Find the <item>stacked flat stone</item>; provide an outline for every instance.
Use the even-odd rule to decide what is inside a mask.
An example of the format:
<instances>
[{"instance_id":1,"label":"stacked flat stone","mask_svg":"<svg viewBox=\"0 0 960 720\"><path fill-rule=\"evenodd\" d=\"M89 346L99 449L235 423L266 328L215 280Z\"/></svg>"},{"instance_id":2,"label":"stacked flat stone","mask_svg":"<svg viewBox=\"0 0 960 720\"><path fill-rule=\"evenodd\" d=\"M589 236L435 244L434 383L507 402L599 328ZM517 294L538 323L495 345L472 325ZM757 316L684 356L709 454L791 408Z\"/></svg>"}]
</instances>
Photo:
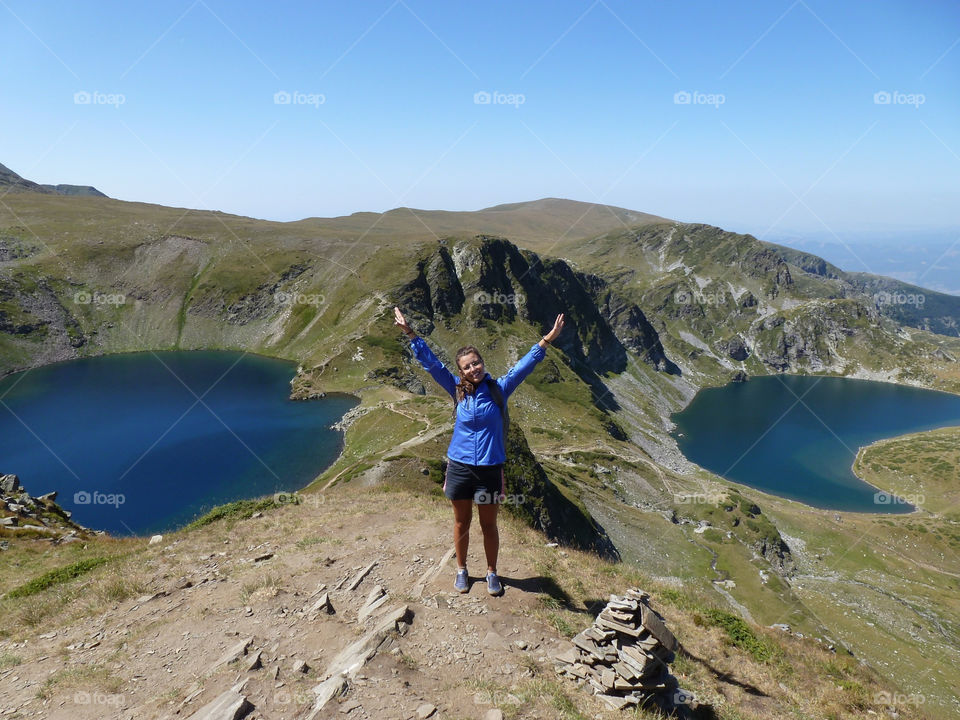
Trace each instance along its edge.
<instances>
[{"instance_id":1,"label":"stacked flat stone","mask_svg":"<svg viewBox=\"0 0 960 720\"><path fill-rule=\"evenodd\" d=\"M589 685L598 696L614 709L640 704L673 705L677 682L669 672L668 665L674 658L680 644L664 623L662 618L648 605L649 595L638 589L629 589L624 596L611 595L610 600L593 624L572 639L573 647L556 656L557 673L576 680L578 686Z\"/></svg>"}]
</instances>

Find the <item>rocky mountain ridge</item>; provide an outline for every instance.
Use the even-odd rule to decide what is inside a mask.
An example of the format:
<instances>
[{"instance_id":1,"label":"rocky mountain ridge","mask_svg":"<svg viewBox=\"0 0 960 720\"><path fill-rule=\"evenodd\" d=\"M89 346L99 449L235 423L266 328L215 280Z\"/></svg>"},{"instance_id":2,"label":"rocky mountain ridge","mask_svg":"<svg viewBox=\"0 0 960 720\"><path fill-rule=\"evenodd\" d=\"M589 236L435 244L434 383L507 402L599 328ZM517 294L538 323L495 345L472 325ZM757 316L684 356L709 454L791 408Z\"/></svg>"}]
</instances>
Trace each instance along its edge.
<instances>
[{"instance_id":1,"label":"rocky mountain ridge","mask_svg":"<svg viewBox=\"0 0 960 720\"><path fill-rule=\"evenodd\" d=\"M81 196L108 197L92 186L88 186L65 184L39 184L26 179L0 163L0 188L6 188L10 191L24 191L69 196Z\"/></svg>"}]
</instances>

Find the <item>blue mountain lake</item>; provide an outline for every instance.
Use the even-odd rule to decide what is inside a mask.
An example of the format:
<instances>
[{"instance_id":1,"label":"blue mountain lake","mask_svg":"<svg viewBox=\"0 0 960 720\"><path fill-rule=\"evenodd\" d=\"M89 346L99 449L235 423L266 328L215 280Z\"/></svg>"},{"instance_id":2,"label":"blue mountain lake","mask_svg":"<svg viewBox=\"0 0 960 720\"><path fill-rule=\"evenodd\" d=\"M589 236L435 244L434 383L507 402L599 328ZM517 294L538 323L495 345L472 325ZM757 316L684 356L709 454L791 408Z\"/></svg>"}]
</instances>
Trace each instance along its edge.
<instances>
[{"instance_id":1,"label":"blue mountain lake","mask_svg":"<svg viewBox=\"0 0 960 720\"><path fill-rule=\"evenodd\" d=\"M859 448L883 438L960 424L960 397L947 393L880 382L835 377L778 375L751 378L748 382L701 390L684 410L671 416L676 426L673 435L686 458L727 479L819 508L860 512L910 512L915 508L874 488L853 475L851 467Z\"/></svg>"},{"instance_id":2,"label":"blue mountain lake","mask_svg":"<svg viewBox=\"0 0 960 720\"><path fill-rule=\"evenodd\" d=\"M310 483L337 458L342 446L342 435L329 427L358 401L351 396L335 395L312 401L292 401L288 398L295 367L289 362L238 352L216 351L175 351L120 354L62 362L0 378L0 473L15 473L32 496L57 490L57 501L82 525L123 535L159 532L182 526L213 506L234 500L299 489Z\"/></svg>"}]
</instances>

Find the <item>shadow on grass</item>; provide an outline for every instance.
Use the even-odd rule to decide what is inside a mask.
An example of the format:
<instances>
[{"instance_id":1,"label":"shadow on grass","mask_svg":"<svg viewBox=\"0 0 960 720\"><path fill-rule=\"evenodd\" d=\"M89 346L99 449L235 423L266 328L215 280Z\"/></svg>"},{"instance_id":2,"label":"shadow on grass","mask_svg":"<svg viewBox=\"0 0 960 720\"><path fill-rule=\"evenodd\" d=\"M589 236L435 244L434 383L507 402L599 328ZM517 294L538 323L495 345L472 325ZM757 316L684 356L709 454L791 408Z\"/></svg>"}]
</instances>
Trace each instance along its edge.
<instances>
[{"instance_id":1,"label":"shadow on grass","mask_svg":"<svg viewBox=\"0 0 960 720\"><path fill-rule=\"evenodd\" d=\"M748 683L738 680L727 673L723 673L710 664L707 660L696 656L686 649L682 647L678 653L701 665L706 669L720 682L736 686L742 689L747 693L759 697L770 697L758 688Z\"/></svg>"}]
</instances>

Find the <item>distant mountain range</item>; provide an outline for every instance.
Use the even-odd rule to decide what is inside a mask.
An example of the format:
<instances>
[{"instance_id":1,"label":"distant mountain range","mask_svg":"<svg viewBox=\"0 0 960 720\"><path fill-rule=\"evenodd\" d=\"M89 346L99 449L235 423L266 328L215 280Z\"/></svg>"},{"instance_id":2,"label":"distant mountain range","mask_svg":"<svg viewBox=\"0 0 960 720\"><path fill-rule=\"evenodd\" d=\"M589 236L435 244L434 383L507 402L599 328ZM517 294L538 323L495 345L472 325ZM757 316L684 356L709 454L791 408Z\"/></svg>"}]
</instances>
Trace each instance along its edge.
<instances>
[{"instance_id":1,"label":"distant mountain range","mask_svg":"<svg viewBox=\"0 0 960 720\"><path fill-rule=\"evenodd\" d=\"M817 255L848 271L864 272L889 277L948 294L960 295L960 227L925 231L906 229L896 232L847 234L826 239L815 236L799 238L793 237L772 240L792 248Z\"/></svg>"},{"instance_id":2,"label":"distant mountain range","mask_svg":"<svg viewBox=\"0 0 960 720\"><path fill-rule=\"evenodd\" d=\"M64 184L53 185L47 184L40 184L26 179L0 163L0 188L4 188L8 191L12 190L29 191L49 194L79 196L108 197L103 193L91 186Z\"/></svg>"}]
</instances>

